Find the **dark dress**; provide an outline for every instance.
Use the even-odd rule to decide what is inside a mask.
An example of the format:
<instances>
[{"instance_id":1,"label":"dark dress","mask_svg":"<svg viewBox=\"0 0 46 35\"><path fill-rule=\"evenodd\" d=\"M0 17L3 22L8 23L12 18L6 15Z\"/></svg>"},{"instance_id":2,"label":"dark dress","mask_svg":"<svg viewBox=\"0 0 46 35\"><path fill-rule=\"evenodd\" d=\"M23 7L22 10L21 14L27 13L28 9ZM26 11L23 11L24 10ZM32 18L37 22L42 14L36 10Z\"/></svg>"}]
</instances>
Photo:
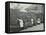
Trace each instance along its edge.
<instances>
[{"instance_id":1,"label":"dark dress","mask_svg":"<svg viewBox=\"0 0 46 35\"><path fill-rule=\"evenodd\" d=\"M16 32L19 32L24 29L24 27L20 27L20 22L21 21L17 20L17 27L18 25ZM23 23L24 23L24 22L23 21Z\"/></svg>"}]
</instances>

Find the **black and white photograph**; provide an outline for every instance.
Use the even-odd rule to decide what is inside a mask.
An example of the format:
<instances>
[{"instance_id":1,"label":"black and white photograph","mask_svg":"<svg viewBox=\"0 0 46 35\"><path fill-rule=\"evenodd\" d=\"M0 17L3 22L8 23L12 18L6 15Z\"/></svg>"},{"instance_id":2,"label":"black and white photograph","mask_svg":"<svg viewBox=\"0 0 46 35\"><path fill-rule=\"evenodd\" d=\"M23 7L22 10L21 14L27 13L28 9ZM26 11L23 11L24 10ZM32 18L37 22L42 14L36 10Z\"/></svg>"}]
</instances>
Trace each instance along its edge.
<instances>
[{"instance_id":1,"label":"black and white photograph","mask_svg":"<svg viewBox=\"0 0 46 35\"><path fill-rule=\"evenodd\" d=\"M27 3L10 3L10 24L9 29L10 27L10 32L31 32L44 31L45 30L44 26L45 28L45 12L44 9L45 11L44 7L45 8L43 3L39 4L35 3L29 3L31 4Z\"/></svg>"}]
</instances>

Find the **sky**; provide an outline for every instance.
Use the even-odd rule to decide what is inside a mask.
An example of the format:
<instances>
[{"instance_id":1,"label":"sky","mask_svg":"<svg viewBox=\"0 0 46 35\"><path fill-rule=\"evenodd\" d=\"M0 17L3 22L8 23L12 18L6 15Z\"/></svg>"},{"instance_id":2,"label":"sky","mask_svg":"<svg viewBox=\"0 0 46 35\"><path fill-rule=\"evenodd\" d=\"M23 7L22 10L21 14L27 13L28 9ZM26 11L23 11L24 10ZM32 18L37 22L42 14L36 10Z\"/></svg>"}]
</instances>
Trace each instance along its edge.
<instances>
[{"instance_id":1,"label":"sky","mask_svg":"<svg viewBox=\"0 0 46 35\"><path fill-rule=\"evenodd\" d=\"M27 4L15 3L10 3L10 8L15 9L19 9L21 13L22 12L26 12L28 11L24 9L29 8L30 8L29 11L32 12L39 13L43 12L43 5L39 5L33 4ZM37 6L37 10L36 8Z\"/></svg>"}]
</instances>

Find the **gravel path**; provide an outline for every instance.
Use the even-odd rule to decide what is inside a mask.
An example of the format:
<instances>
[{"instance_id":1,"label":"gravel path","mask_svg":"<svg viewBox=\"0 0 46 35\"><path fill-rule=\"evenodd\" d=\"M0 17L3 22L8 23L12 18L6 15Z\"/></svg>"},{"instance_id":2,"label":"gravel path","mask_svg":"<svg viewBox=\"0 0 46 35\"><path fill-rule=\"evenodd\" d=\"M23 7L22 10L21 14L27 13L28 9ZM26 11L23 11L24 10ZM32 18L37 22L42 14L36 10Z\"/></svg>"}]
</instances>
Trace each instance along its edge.
<instances>
[{"instance_id":1,"label":"gravel path","mask_svg":"<svg viewBox=\"0 0 46 35\"><path fill-rule=\"evenodd\" d=\"M41 25L35 25L37 26L30 27L26 29L20 31L33 31L37 30L35 31L39 30L43 30L43 24L39 24Z\"/></svg>"}]
</instances>

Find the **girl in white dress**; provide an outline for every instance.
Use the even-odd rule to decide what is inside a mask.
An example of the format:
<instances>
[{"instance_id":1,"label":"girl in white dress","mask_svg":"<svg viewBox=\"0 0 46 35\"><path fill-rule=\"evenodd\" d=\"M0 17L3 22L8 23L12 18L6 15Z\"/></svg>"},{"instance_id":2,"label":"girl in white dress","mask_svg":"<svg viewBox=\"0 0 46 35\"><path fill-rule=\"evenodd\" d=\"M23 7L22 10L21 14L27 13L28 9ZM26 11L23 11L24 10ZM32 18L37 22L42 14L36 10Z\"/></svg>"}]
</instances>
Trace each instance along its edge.
<instances>
[{"instance_id":1,"label":"girl in white dress","mask_svg":"<svg viewBox=\"0 0 46 35\"><path fill-rule=\"evenodd\" d=\"M23 23L24 24L22 19L16 19L20 21L20 27L23 27Z\"/></svg>"},{"instance_id":2,"label":"girl in white dress","mask_svg":"<svg viewBox=\"0 0 46 35\"><path fill-rule=\"evenodd\" d=\"M35 20L31 19L31 23L33 24L34 22L33 21Z\"/></svg>"}]
</instances>

